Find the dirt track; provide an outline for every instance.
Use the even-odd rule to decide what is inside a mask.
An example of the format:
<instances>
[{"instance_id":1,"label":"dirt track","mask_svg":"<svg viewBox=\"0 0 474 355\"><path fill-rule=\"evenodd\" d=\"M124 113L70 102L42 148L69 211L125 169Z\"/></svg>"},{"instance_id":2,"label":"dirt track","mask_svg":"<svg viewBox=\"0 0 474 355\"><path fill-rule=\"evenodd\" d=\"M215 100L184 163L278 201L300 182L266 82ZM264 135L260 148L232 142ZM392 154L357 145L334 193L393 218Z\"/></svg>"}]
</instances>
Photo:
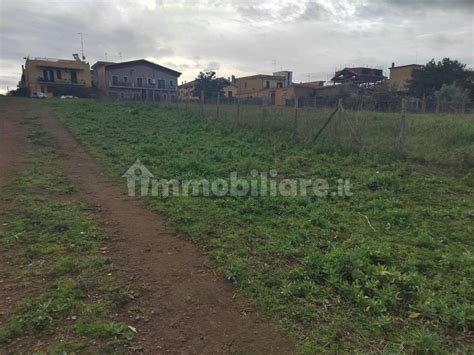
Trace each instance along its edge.
<instances>
[{"instance_id":1,"label":"dirt track","mask_svg":"<svg viewBox=\"0 0 474 355\"><path fill-rule=\"evenodd\" d=\"M142 201L127 196L125 186L117 186L109 181L95 161L64 127L55 118L47 106L42 102L18 99L9 101L6 115L2 109L0 153L0 186L7 181L17 166L15 150L23 138L14 120L22 115L38 116L42 125L57 142L62 157L59 162L59 166L77 188L82 199L97 210L97 217L109 238L107 254L112 260L116 270L116 277L123 278L130 290L141 290L140 295L132 302L139 307L149 320L134 320L138 333L138 339L146 353L294 353L294 343L283 335L268 320L252 311L252 307L234 294L234 289L221 275L210 268L208 259L190 242L168 229L164 219L148 209Z\"/></svg>"}]
</instances>

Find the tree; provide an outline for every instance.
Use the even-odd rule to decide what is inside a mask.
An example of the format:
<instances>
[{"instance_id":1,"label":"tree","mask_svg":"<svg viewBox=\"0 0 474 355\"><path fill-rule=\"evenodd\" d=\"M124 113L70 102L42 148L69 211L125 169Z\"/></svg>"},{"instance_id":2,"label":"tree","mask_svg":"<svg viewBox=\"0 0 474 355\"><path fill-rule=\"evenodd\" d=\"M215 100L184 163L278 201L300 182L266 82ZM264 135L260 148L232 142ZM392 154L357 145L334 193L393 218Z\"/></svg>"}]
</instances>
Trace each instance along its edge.
<instances>
[{"instance_id":1,"label":"tree","mask_svg":"<svg viewBox=\"0 0 474 355\"><path fill-rule=\"evenodd\" d=\"M201 72L195 80L194 96L201 97L201 91L204 91L204 95L205 99L216 98L218 93L223 94L223 88L230 84L230 82L223 78L217 78L215 72L212 71L208 72Z\"/></svg>"},{"instance_id":2,"label":"tree","mask_svg":"<svg viewBox=\"0 0 474 355\"><path fill-rule=\"evenodd\" d=\"M440 90L444 84L449 85L455 83L461 88L470 90L473 84L472 79L472 72L465 69L466 65L456 60L452 60L448 58L445 58L441 61L435 62L433 59L420 69L414 69L412 75L412 79L409 84L408 90L408 94L416 97L429 96L433 96L436 91Z\"/></svg>"},{"instance_id":3,"label":"tree","mask_svg":"<svg viewBox=\"0 0 474 355\"><path fill-rule=\"evenodd\" d=\"M468 90L460 88L454 84L449 85L443 84L440 90L436 91L434 94L437 99L441 101L447 101L459 104L467 102L469 99Z\"/></svg>"},{"instance_id":4,"label":"tree","mask_svg":"<svg viewBox=\"0 0 474 355\"><path fill-rule=\"evenodd\" d=\"M26 87L24 87L18 86L17 89L8 91L7 94L7 96L12 96L29 97L30 95L30 90Z\"/></svg>"}]
</instances>

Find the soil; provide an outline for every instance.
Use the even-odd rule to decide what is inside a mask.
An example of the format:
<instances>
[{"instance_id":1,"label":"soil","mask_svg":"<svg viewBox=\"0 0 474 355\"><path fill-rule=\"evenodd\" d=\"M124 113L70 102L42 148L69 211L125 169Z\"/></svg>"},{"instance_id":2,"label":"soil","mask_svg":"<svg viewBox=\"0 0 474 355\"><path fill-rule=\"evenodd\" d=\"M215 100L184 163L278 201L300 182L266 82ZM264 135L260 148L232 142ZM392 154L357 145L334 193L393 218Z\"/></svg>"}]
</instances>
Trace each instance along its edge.
<instances>
[{"instance_id":1,"label":"soil","mask_svg":"<svg viewBox=\"0 0 474 355\"><path fill-rule=\"evenodd\" d=\"M113 262L115 276L134 297L128 308L134 312L123 311L117 318L137 328L137 339L145 353L246 353L257 354L270 353L287 354L295 352L295 342L283 334L274 322L255 311L250 303L236 294L233 285L225 280L222 274L212 268L207 256L194 244L168 227L165 218L150 210L142 200L127 196L125 181L122 187L110 180L89 153L55 117L47 104L29 99L12 100L1 115L0 168L0 187L10 179L19 166L17 150L24 140L24 132L15 120L22 115L37 116L42 126L56 141L61 157L58 163L60 168L78 190L80 199L94 208L98 221L108 237L103 250Z\"/></svg>"}]
</instances>

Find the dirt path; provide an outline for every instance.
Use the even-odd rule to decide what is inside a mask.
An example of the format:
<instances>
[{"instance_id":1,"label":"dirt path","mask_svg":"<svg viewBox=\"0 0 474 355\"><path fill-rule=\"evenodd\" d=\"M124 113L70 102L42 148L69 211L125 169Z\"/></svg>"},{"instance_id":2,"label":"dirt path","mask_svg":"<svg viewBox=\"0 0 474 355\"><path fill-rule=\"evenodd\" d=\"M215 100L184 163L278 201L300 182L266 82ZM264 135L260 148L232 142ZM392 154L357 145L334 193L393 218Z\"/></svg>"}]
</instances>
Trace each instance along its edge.
<instances>
[{"instance_id":1,"label":"dirt path","mask_svg":"<svg viewBox=\"0 0 474 355\"><path fill-rule=\"evenodd\" d=\"M31 115L38 116L43 127L57 140L62 157L60 166L78 189L85 202L97 208L97 217L108 235L113 236L107 252L115 267L117 276L123 278L127 288L139 295L132 303L141 310L142 317L131 316L125 321L137 328L137 335L145 353L276 353L280 354L293 353L295 348L293 342L284 336L266 319L258 315L242 300L235 296L232 285L225 281L222 276L211 269L207 257L202 254L195 245L169 230L164 219L148 209L142 201L127 196L124 189L110 182L95 161L61 124L55 119L47 106L32 100L23 100L22 105ZM7 154L16 143L17 136L8 138Z\"/></svg>"}]
</instances>

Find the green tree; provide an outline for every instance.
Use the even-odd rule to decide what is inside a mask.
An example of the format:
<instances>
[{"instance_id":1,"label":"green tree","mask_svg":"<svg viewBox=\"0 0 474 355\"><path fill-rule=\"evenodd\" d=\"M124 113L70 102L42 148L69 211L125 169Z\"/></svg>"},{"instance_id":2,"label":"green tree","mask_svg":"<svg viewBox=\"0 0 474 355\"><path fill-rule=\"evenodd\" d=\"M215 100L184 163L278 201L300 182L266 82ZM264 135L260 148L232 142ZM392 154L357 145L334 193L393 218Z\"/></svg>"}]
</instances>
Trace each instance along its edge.
<instances>
[{"instance_id":1,"label":"green tree","mask_svg":"<svg viewBox=\"0 0 474 355\"><path fill-rule=\"evenodd\" d=\"M201 97L201 91L204 91L204 95L205 99L216 98L218 93L221 93L221 97L223 94L223 88L229 85L229 81L223 78L217 78L215 72L212 71L208 72L201 72L195 80L194 96Z\"/></svg>"},{"instance_id":2,"label":"green tree","mask_svg":"<svg viewBox=\"0 0 474 355\"><path fill-rule=\"evenodd\" d=\"M449 85L456 83L461 89L471 89L473 84L472 79L472 72L465 69L466 65L456 60L452 60L449 58L444 58L443 60L437 62L433 59L420 69L415 69L412 74L412 79L410 82L408 90L408 94L416 97L429 96L433 96L435 92L440 90L443 85Z\"/></svg>"},{"instance_id":3,"label":"green tree","mask_svg":"<svg viewBox=\"0 0 474 355\"><path fill-rule=\"evenodd\" d=\"M435 97L441 101L446 101L453 102L459 104L463 102L467 102L469 99L469 93L467 89L463 89L459 87L454 83L450 85L443 84L440 90L439 90L434 93Z\"/></svg>"}]
</instances>

